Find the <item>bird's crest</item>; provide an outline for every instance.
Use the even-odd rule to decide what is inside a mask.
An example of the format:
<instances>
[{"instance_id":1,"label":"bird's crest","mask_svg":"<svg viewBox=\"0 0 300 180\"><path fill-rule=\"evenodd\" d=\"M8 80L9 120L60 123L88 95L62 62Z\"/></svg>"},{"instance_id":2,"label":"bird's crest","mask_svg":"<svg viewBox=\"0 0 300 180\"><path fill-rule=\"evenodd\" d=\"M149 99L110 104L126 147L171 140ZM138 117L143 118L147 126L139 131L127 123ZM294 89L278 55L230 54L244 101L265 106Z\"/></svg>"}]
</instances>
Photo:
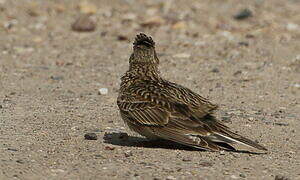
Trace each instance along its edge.
<instances>
[{"instance_id":1,"label":"bird's crest","mask_svg":"<svg viewBox=\"0 0 300 180\"><path fill-rule=\"evenodd\" d=\"M148 47L154 47L155 45L155 43L151 37L146 35L142 33L141 33L137 35L133 44L135 46L140 45L144 45Z\"/></svg>"}]
</instances>

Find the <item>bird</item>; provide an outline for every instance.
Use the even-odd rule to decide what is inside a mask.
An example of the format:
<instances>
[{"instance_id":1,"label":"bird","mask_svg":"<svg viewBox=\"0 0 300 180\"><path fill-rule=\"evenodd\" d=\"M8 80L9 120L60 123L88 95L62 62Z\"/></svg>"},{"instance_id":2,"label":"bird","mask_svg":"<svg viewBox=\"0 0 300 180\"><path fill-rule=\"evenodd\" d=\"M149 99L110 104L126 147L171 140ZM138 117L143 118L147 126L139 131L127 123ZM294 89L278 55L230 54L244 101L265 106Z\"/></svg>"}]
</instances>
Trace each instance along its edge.
<instances>
[{"instance_id":1,"label":"bird","mask_svg":"<svg viewBox=\"0 0 300 180\"><path fill-rule=\"evenodd\" d=\"M121 117L129 129L145 137L150 140L165 140L200 149L210 151L220 151L224 150L235 151L234 145L238 144L258 150L267 151L265 147L255 142L236 133L231 130L214 116L214 112L218 109L218 105L211 103L208 99L203 97L189 89L181 85L169 81L161 77L159 70L159 60L155 48L155 43L152 38L143 33L139 33L135 38L133 45L133 51L129 59L129 69L121 78L121 82L117 102Z\"/></svg>"}]
</instances>

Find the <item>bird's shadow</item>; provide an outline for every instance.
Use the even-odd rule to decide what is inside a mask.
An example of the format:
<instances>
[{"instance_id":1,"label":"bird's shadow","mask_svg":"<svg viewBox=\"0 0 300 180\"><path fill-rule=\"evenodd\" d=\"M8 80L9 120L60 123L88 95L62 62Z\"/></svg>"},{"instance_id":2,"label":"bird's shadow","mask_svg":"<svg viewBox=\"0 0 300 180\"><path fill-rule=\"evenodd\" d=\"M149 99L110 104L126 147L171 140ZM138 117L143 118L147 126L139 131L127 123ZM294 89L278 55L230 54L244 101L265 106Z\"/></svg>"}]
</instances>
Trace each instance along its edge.
<instances>
[{"instance_id":1,"label":"bird's shadow","mask_svg":"<svg viewBox=\"0 0 300 180\"><path fill-rule=\"evenodd\" d=\"M105 133L103 139L104 139L104 143L121 146L129 147L133 147L154 148L158 148L175 150L196 151L207 151L202 149L201 149L184 145L174 142L166 140L156 140L151 141L141 137L130 136L126 133L118 133L112 132L114 133ZM266 154L264 153L260 153L247 151L239 150L231 149L233 150L224 150L227 151L236 153L255 154Z\"/></svg>"},{"instance_id":2,"label":"bird's shadow","mask_svg":"<svg viewBox=\"0 0 300 180\"><path fill-rule=\"evenodd\" d=\"M146 139L146 138L131 136L127 135L127 133L105 133L103 139L104 139L104 143L106 143L114 145L129 147L134 147L153 148L158 148L167 149L178 150L195 151L199 151L199 149L179 144L175 142L164 140L155 140L151 141ZM204 151L202 150L200 149L200 151Z\"/></svg>"}]
</instances>

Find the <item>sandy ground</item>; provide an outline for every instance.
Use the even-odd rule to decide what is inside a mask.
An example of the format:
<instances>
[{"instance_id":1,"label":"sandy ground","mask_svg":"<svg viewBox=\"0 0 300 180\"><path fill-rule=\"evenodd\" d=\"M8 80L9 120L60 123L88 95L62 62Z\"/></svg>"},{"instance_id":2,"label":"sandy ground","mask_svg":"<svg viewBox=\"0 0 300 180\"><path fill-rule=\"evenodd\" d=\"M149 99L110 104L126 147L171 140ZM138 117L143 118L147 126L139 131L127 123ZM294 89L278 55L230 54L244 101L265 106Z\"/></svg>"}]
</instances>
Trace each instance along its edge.
<instances>
[{"instance_id":1,"label":"sandy ground","mask_svg":"<svg viewBox=\"0 0 300 180\"><path fill-rule=\"evenodd\" d=\"M0 179L170 179L272 179L279 178L300 179L300 115L300 18L299 14L300 2L296 0L251 1L247 0L161 1L102 1L98 0L83 2L76 0L66 0L40 1L0 0L0 153ZM161 64L160 71L165 78L188 87L221 106L216 116L237 132L259 142L269 149L268 153L259 155L246 153L222 152L208 152L182 147L171 143L163 144L145 142L145 139L129 132L124 125L119 115L116 101L121 75L128 69L128 59L132 49L132 41L137 32L144 32L152 36L156 43ZM71 29L71 24L79 17L81 13L91 13L91 19L98 25L93 32L76 32ZM253 13L252 17L241 20L237 20L232 17L246 7ZM93 132L98 135L98 140L84 140L84 133ZM99 94L99 88L108 88L108 94Z\"/></svg>"}]
</instances>

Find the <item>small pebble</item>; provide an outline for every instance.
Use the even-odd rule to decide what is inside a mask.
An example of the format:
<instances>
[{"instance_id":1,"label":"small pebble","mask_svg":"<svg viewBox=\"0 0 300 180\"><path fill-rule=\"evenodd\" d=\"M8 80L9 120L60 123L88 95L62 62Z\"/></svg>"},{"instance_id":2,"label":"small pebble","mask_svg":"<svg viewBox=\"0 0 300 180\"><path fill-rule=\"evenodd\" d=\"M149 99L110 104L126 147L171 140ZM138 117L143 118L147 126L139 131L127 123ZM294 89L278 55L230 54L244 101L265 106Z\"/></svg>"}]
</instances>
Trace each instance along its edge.
<instances>
[{"instance_id":1,"label":"small pebble","mask_svg":"<svg viewBox=\"0 0 300 180\"><path fill-rule=\"evenodd\" d=\"M105 95L108 94L108 89L106 88L100 88L98 92L100 96L101 95Z\"/></svg>"},{"instance_id":2,"label":"small pebble","mask_svg":"<svg viewBox=\"0 0 300 180\"><path fill-rule=\"evenodd\" d=\"M177 179L173 176L168 176L167 175L166 180L175 180Z\"/></svg>"},{"instance_id":3,"label":"small pebble","mask_svg":"<svg viewBox=\"0 0 300 180\"><path fill-rule=\"evenodd\" d=\"M220 72L218 68L214 68L210 71L216 73Z\"/></svg>"},{"instance_id":4,"label":"small pebble","mask_svg":"<svg viewBox=\"0 0 300 180\"><path fill-rule=\"evenodd\" d=\"M227 31L223 31L219 33L221 34L219 35L221 35L226 38L230 41L234 40L235 38L232 34L231 32Z\"/></svg>"},{"instance_id":5,"label":"small pebble","mask_svg":"<svg viewBox=\"0 0 300 180\"><path fill-rule=\"evenodd\" d=\"M51 169L52 172L57 173L62 173L66 171L62 169L61 169Z\"/></svg>"},{"instance_id":6,"label":"small pebble","mask_svg":"<svg viewBox=\"0 0 300 180\"><path fill-rule=\"evenodd\" d=\"M119 41L127 41L128 39L128 37L124 35L118 35L117 38Z\"/></svg>"},{"instance_id":7,"label":"small pebble","mask_svg":"<svg viewBox=\"0 0 300 180\"><path fill-rule=\"evenodd\" d=\"M243 178L246 178L246 175L241 173L239 176Z\"/></svg>"},{"instance_id":8,"label":"small pebble","mask_svg":"<svg viewBox=\"0 0 300 180\"><path fill-rule=\"evenodd\" d=\"M114 150L115 148L116 147L109 146L105 146L105 150Z\"/></svg>"},{"instance_id":9,"label":"small pebble","mask_svg":"<svg viewBox=\"0 0 300 180\"><path fill-rule=\"evenodd\" d=\"M300 84L297 83L293 85L294 87L299 88L300 88Z\"/></svg>"},{"instance_id":10,"label":"small pebble","mask_svg":"<svg viewBox=\"0 0 300 180\"><path fill-rule=\"evenodd\" d=\"M96 154L95 157L96 158L107 159L105 157L100 154Z\"/></svg>"},{"instance_id":11,"label":"small pebble","mask_svg":"<svg viewBox=\"0 0 300 180\"><path fill-rule=\"evenodd\" d=\"M127 151L124 153L125 157L129 157L133 155L134 154L130 151Z\"/></svg>"},{"instance_id":12,"label":"small pebble","mask_svg":"<svg viewBox=\"0 0 300 180\"><path fill-rule=\"evenodd\" d=\"M7 150L16 152L17 151L19 150L12 148L7 148Z\"/></svg>"},{"instance_id":13,"label":"small pebble","mask_svg":"<svg viewBox=\"0 0 300 180\"><path fill-rule=\"evenodd\" d=\"M211 167L214 165L212 163L207 161L202 161L204 162L200 162L199 165L203 167Z\"/></svg>"},{"instance_id":14,"label":"small pebble","mask_svg":"<svg viewBox=\"0 0 300 180\"><path fill-rule=\"evenodd\" d=\"M62 4L56 4L55 3L54 8L57 13L61 13L65 11L66 9L66 7Z\"/></svg>"},{"instance_id":15,"label":"small pebble","mask_svg":"<svg viewBox=\"0 0 300 180\"><path fill-rule=\"evenodd\" d=\"M16 160L17 163L23 164L26 163L22 160Z\"/></svg>"},{"instance_id":16,"label":"small pebble","mask_svg":"<svg viewBox=\"0 0 300 180\"><path fill-rule=\"evenodd\" d=\"M275 180L289 180L291 179L282 175L276 175L275 178Z\"/></svg>"},{"instance_id":17,"label":"small pebble","mask_svg":"<svg viewBox=\"0 0 300 180\"><path fill-rule=\"evenodd\" d=\"M278 122L273 124L276 124L274 125L283 126L289 126L289 124L287 123Z\"/></svg>"},{"instance_id":18,"label":"small pebble","mask_svg":"<svg viewBox=\"0 0 300 180\"><path fill-rule=\"evenodd\" d=\"M92 131L94 132L99 132L97 133L102 132L104 132L100 129L97 128Z\"/></svg>"},{"instance_id":19,"label":"small pebble","mask_svg":"<svg viewBox=\"0 0 300 180\"><path fill-rule=\"evenodd\" d=\"M126 21L135 20L136 19L137 15L133 13L126 13L128 14L124 14L122 17L123 20L128 20Z\"/></svg>"},{"instance_id":20,"label":"small pebble","mask_svg":"<svg viewBox=\"0 0 300 180\"><path fill-rule=\"evenodd\" d=\"M225 155L225 151L220 151L220 153L219 151L220 155Z\"/></svg>"},{"instance_id":21,"label":"small pebble","mask_svg":"<svg viewBox=\"0 0 300 180\"><path fill-rule=\"evenodd\" d=\"M172 28L176 30L177 29L186 29L186 25L184 21L180 21L172 25Z\"/></svg>"},{"instance_id":22,"label":"small pebble","mask_svg":"<svg viewBox=\"0 0 300 180\"><path fill-rule=\"evenodd\" d=\"M291 31L295 31L300 30L300 26L297 24L292 23L288 23L286 29L287 27L287 30Z\"/></svg>"},{"instance_id":23,"label":"small pebble","mask_svg":"<svg viewBox=\"0 0 300 180\"><path fill-rule=\"evenodd\" d=\"M189 158L183 158L182 161L187 162L192 160Z\"/></svg>"},{"instance_id":24,"label":"small pebble","mask_svg":"<svg viewBox=\"0 0 300 180\"><path fill-rule=\"evenodd\" d=\"M231 175L231 178L234 179L238 179L238 177L234 175Z\"/></svg>"},{"instance_id":25,"label":"small pebble","mask_svg":"<svg viewBox=\"0 0 300 180\"><path fill-rule=\"evenodd\" d=\"M84 136L85 139L88 140L97 140L98 138L96 134L94 133L86 133Z\"/></svg>"},{"instance_id":26,"label":"small pebble","mask_svg":"<svg viewBox=\"0 0 300 180\"><path fill-rule=\"evenodd\" d=\"M248 9L244 9L240 11L235 15L234 14L234 19L239 20L243 20L248 18L252 16L252 12Z\"/></svg>"},{"instance_id":27,"label":"small pebble","mask_svg":"<svg viewBox=\"0 0 300 180\"><path fill-rule=\"evenodd\" d=\"M96 28L96 24L91 18L89 15L84 15L80 17L71 25L71 27L73 31L82 32L90 32L95 30Z\"/></svg>"},{"instance_id":28,"label":"small pebble","mask_svg":"<svg viewBox=\"0 0 300 180\"><path fill-rule=\"evenodd\" d=\"M249 39L254 38L256 37L252 34L246 34L246 36L245 37Z\"/></svg>"},{"instance_id":29,"label":"small pebble","mask_svg":"<svg viewBox=\"0 0 300 180\"><path fill-rule=\"evenodd\" d=\"M63 80L63 76L52 76L50 78L53 80L59 81L57 80Z\"/></svg>"},{"instance_id":30,"label":"small pebble","mask_svg":"<svg viewBox=\"0 0 300 180\"><path fill-rule=\"evenodd\" d=\"M29 53L34 51L34 48L30 47L20 47L16 46L18 47L13 47L13 48L17 54Z\"/></svg>"},{"instance_id":31,"label":"small pebble","mask_svg":"<svg viewBox=\"0 0 300 180\"><path fill-rule=\"evenodd\" d=\"M244 46L248 47L249 45L249 43L247 42L242 41L238 43L240 46Z\"/></svg>"},{"instance_id":32,"label":"small pebble","mask_svg":"<svg viewBox=\"0 0 300 180\"><path fill-rule=\"evenodd\" d=\"M243 71L239 70L237 71L232 75L236 76L242 74L242 72Z\"/></svg>"},{"instance_id":33,"label":"small pebble","mask_svg":"<svg viewBox=\"0 0 300 180\"><path fill-rule=\"evenodd\" d=\"M29 16L36 17L40 15L40 13L37 8L36 8L33 7L29 9L28 8L27 13Z\"/></svg>"},{"instance_id":34,"label":"small pebble","mask_svg":"<svg viewBox=\"0 0 300 180\"><path fill-rule=\"evenodd\" d=\"M172 57L177 58L190 58L191 55L186 53L179 53L181 54L176 54Z\"/></svg>"}]
</instances>

